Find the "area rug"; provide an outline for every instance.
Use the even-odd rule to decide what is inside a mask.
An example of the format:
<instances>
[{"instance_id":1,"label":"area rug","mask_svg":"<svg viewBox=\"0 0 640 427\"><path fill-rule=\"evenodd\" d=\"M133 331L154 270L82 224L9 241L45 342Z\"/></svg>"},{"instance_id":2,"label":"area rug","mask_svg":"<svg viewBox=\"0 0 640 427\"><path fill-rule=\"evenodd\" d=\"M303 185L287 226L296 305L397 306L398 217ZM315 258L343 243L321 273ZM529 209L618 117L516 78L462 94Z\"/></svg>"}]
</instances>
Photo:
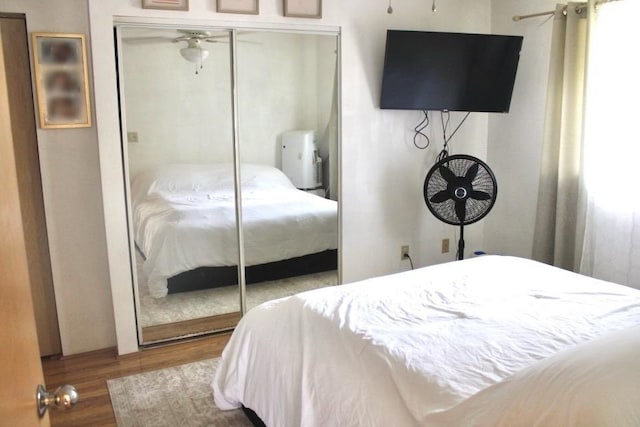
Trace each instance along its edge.
<instances>
[{"instance_id":1,"label":"area rug","mask_svg":"<svg viewBox=\"0 0 640 427\"><path fill-rule=\"evenodd\" d=\"M117 424L120 427L234 427L253 426L241 410L221 411L214 405L211 383L219 359L216 358L106 381L108 388Z\"/></svg>"}]
</instances>

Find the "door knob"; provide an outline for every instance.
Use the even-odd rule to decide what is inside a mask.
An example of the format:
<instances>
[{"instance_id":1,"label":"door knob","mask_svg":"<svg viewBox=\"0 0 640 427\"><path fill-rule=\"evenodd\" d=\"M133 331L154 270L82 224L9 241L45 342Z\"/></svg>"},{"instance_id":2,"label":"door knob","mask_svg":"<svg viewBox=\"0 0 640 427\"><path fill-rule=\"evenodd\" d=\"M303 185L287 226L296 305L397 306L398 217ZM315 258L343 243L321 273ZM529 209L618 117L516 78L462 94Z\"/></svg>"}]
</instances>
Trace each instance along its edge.
<instances>
[{"instance_id":1,"label":"door knob","mask_svg":"<svg viewBox=\"0 0 640 427\"><path fill-rule=\"evenodd\" d=\"M41 418L49 407L54 406L58 408L69 409L77 403L79 396L75 387L67 384L57 388L53 394L46 391L43 385L39 384L37 388L36 397L38 412Z\"/></svg>"}]
</instances>

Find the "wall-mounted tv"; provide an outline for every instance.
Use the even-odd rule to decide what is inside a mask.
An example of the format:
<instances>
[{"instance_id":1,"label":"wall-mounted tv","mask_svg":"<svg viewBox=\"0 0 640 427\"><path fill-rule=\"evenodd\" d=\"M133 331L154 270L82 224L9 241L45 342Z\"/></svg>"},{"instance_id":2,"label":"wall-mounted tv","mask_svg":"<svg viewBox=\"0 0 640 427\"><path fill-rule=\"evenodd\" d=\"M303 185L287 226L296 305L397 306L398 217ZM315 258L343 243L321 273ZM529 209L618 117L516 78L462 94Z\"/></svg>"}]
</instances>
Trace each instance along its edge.
<instances>
[{"instance_id":1,"label":"wall-mounted tv","mask_svg":"<svg viewBox=\"0 0 640 427\"><path fill-rule=\"evenodd\" d=\"M387 37L380 108L387 109L469 111L476 112L509 112L510 105L523 38L519 36L388 30Z\"/></svg>"}]
</instances>

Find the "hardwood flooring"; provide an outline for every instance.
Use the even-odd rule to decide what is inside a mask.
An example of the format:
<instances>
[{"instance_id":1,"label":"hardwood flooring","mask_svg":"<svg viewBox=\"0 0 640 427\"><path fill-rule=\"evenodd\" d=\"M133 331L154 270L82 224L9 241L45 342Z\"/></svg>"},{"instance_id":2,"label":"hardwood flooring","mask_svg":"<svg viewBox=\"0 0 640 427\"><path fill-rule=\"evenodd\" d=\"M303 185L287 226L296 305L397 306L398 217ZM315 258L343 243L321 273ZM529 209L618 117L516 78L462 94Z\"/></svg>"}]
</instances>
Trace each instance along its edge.
<instances>
[{"instance_id":1,"label":"hardwood flooring","mask_svg":"<svg viewBox=\"0 0 640 427\"><path fill-rule=\"evenodd\" d=\"M47 389L51 391L65 383L72 384L77 388L80 398L75 407L68 411L52 409L50 413L52 427L81 426L93 427L116 426L107 387L106 380L183 364L220 356L224 347L230 338L230 333L220 334L143 350L137 353L118 357L114 348L61 358L44 358L42 362Z\"/></svg>"}]
</instances>

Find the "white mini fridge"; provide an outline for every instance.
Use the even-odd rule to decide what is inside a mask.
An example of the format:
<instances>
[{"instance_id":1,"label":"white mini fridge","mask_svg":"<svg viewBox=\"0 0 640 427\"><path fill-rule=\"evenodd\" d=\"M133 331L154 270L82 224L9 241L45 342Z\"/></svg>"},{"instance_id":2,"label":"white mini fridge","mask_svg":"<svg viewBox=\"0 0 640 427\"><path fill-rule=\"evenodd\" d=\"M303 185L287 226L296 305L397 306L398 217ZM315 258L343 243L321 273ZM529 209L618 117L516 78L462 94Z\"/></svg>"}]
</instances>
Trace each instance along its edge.
<instances>
[{"instance_id":1,"label":"white mini fridge","mask_svg":"<svg viewBox=\"0 0 640 427\"><path fill-rule=\"evenodd\" d=\"M322 160L318 154L317 146L314 141L314 131L305 130L283 132L282 139L282 170L297 188L304 190L316 189L323 186L322 177Z\"/></svg>"}]
</instances>

